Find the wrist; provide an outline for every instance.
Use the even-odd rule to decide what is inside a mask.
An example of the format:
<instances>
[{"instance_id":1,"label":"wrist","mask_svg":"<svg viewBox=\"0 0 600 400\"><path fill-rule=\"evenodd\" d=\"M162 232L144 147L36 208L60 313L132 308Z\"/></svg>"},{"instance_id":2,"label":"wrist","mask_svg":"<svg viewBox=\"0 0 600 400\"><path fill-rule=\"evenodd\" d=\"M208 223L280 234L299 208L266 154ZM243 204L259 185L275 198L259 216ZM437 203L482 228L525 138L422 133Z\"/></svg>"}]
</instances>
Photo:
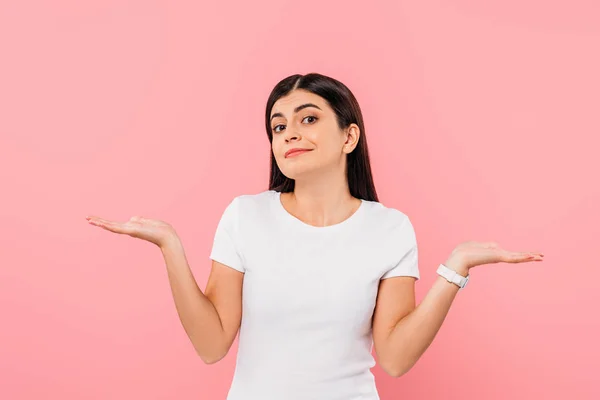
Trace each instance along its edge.
<instances>
[{"instance_id":1,"label":"wrist","mask_svg":"<svg viewBox=\"0 0 600 400\"><path fill-rule=\"evenodd\" d=\"M445 266L455 271L460 275L464 277L468 276L469 270L465 264L461 263L458 259L450 257L444 263Z\"/></svg>"},{"instance_id":2,"label":"wrist","mask_svg":"<svg viewBox=\"0 0 600 400\"><path fill-rule=\"evenodd\" d=\"M175 248L181 247L181 242L179 238L176 233L170 233L162 239L159 245L160 249L163 251L177 247Z\"/></svg>"}]
</instances>

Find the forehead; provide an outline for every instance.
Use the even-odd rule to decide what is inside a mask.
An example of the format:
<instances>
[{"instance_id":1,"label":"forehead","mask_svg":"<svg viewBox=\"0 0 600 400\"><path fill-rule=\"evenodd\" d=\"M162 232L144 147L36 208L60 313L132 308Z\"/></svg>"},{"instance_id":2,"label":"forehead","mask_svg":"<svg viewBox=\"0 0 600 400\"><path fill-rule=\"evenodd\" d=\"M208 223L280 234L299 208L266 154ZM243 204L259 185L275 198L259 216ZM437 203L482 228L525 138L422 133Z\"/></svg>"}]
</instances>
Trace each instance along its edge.
<instances>
[{"instance_id":1,"label":"forehead","mask_svg":"<svg viewBox=\"0 0 600 400\"><path fill-rule=\"evenodd\" d=\"M278 99L274 104L271 113L272 116L276 113L287 114L292 114L295 107L299 106L306 103L311 103L316 105L324 111L329 108L327 104L322 97L308 91L299 89L297 89Z\"/></svg>"}]
</instances>

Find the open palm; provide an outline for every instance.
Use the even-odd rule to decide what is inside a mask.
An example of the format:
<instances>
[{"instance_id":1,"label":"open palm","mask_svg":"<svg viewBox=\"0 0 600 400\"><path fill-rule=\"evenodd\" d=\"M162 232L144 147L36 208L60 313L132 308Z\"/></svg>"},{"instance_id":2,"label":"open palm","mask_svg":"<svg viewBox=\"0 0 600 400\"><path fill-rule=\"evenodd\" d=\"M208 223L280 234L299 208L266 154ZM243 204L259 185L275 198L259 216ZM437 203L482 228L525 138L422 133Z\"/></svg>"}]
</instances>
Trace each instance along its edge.
<instances>
[{"instance_id":1,"label":"open palm","mask_svg":"<svg viewBox=\"0 0 600 400\"><path fill-rule=\"evenodd\" d=\"M146 218L139 216L132 216L128 222L122 222L112 221L94 216L87 216L86 218L91 225L98 226L102 228L115 233L128 235L132 237L148 241L162 247L166 240L174 236L175 232L174 228L169 224L160 220Z\"/></svg>"},{"instance_id":2,"label":"open palm","mask_svg":"<svg viewBox=\"0 0 600 400\"><path fill-rule=\"evenodd\" d=\"M462 266L468 269L480 265L503 262L510 263L518 263L536 261L543 261L544 255L538 252L521 252L511 251L504 249L496 242L484 242L468 241L460 244L454 249L450 258L457 258Z\"/></svg>"}]
</instances>

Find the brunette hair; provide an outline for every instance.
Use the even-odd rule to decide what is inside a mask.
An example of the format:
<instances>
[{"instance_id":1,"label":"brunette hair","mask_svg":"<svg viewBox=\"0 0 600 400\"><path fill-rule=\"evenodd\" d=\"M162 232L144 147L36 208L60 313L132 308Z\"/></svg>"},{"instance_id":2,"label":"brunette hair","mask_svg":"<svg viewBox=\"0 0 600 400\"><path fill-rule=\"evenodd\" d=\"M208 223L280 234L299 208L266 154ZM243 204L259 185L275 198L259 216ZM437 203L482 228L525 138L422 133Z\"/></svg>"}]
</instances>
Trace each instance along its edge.
<instances>
[{"instance_id":1,"label":"brunette hair","mask_svg":"<svg viewBox=\"0 0 600 400\"><path fill-rule=\"evenodd\" d=\"M360 128L360 135L358 143L355 149L347 155L347 176L351 195L357 198L372 201L379 201L374 185L369 158L367 142L362 114L356 98L346 85L335 79L318 73L310 73L305 75L296 74L289 76L278 82L271 92L267 101L265 119L267 135L271 144L273 137L271 129L270 116L274 103L280 98L297 89L303 89L322 97L335 112L337 123L340 129L344 129L354 122ZM277 165L273 152L271 151L269 190L274 190L280 192L293 192L295 181L285 176Z\"/></svg>"}]
</instances>

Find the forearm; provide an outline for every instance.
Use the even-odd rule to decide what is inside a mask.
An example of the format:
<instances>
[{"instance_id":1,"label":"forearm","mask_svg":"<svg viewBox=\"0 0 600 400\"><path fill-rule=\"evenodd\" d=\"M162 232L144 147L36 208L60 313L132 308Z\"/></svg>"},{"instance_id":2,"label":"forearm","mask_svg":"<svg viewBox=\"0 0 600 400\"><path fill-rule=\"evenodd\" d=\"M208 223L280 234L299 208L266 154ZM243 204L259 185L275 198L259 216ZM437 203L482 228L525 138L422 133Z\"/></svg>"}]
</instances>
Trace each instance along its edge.
<instances>
[{"instance_id":1,"label":"forearm","mask_svg":"<svg viewBox=\"0 0 600 400\"><path fill-rule=\"evenodd\" d=\"M212 363L221 359L224 337L223 328L217 311L212 303L199 288L189 267L181 241L177 238L173 238L160 248L166 264L171 290L177 311L182 324L198 355L207 363Z\"/></svg>"},{"instance_id":2,"label":"forearm","mask_svg":"<svg viewBox=\"0 0 600 400\"><path fill-rule=\"evenodd\" d=\"M390 360L395 376L399 376L409 371L430 345L440 329L457 294L459 287L438 275L433 285L422 301L414 310L399 321L391 332L386 343L386 359ZM445 265L455 270L464 277L469 272L457 265L450 265L447 261Z\"/></svg>"}]
</instances>

